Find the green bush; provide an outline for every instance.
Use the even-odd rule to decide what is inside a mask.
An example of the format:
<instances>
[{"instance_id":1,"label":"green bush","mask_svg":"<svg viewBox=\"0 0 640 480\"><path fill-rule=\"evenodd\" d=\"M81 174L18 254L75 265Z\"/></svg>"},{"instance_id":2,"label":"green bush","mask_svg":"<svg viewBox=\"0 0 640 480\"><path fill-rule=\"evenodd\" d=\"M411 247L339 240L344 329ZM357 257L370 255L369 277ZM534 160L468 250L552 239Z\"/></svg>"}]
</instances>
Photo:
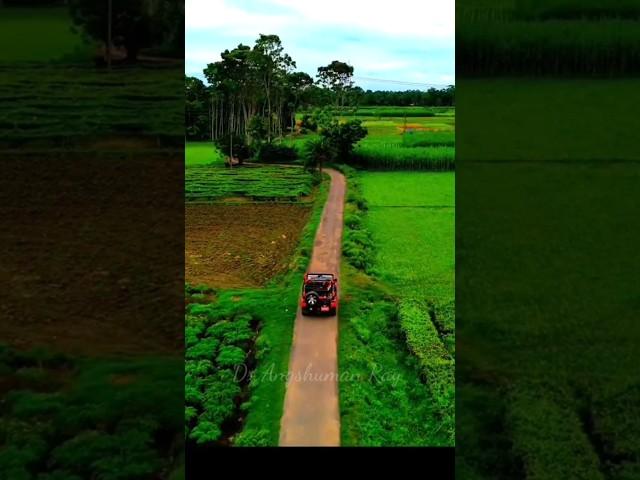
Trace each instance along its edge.
<instances>
[{"instance_id":1,"label":"green bush","mask_svg":"<svg viewBox=\"0 0 640 480\"><path fill-rule=\"evenodd\" d=\"M186 320L187 324L186 329L189 346L186 352L185 373L185 430L188 437L198 444L212 443L221 440L223 423L241 415L240 406L244 398L242 382L247 379L236 377L235 368L244 364L251 342L255 338L258 324L250 314L240 313L231 318L214 308L195 308L202 316L187 315Z\"/></svg>"},{"instance_id":2,"label":"green bush","mask_svg":"<svg viewBox=\"0 0 640 480\"><path fill-rule=\"evenodd\" d=\"M236 446L251 447L258 447L271 446L268 432L264 430L254 430L252 429L243 431L238 437L235 443Z\"/></svg>"},{"instance_id":3,"label":"green bush","mask_svg":"<svg viewBox=\"0 0 640 480\"><path fill-rule=\"evenodd\" d=\"M201 340L194 345L188 348L185 353L185 358L189 360L193 360L210 359L215 358L216 353L220 342L216 338L212 338L208 337Z\"/></svg>"},{"instance_id":4,"label":"green bush","mask_svg":"<svg viewBox=\"0 0 640 480\"><path fill-rule=\"evenodd\" d=\"M219 427L215 422L208 421L200 421L190 432L189 437L194 440L199 444L203 444L210 443L214 442L218 440L222 433Z\"/></svg>"},{"instance_id":5,"label":"green bush","mask_svg":"<svg viewBox=\"0 0 640 480\"><path fill-rule=\"evenodd\" d=\"M346 161L352 154L354 146L361 140L366 137L368 132L367 128L362 126L362 122L358 119L354 119L343 123L335 121L323 126L321 133L322 137L326 139L329 143L337 156L330 160Z\"/></svg>"},{"instance_id":6,"label":"green bush","mask_svg":"<svg viewBox=\"0 0 640 480\"><path fill-rule=\"evenodd\" d=\"M399 302L398 316L402 330L406 336L407 345L419 360L421 368L426 378L427 386L436 405L440 412L445 430L449 432L452 439L455 431L454 411L455 407L455 364L448 351L445 347L429 317L427 306L422 302L412 299L404 299Z\"/></svg>"},{"instance_id":7,"label":"green bush","mask_svg":"<svg viewBox=\"0 0 640 480\"><path fill-rule=\"evenodd\" d=\"M362 194L360 186L354 174L353 169L347 166L343 166L342 168L349 178L349 187L347 198L347 207L345 211L344 221L345 229L343 236L342 254L348 260L349 264L360 270L370 273L373 267L375 246L374 242L370 233L366 228L365 215L368 208L366 200Z\"/></svg>"},{"instance_id":8,"label":"green bush","mask_svg":"<svg viewBox=\"0 0 640 480\"><path fill-rule=\"evenodd\" d=\"M534 478L542 480L549 480L563 478L578 478L588 480L604 480L599 467L599 460L583 428L582 422L568 401L561 395L551 399L549 388L533 385L519 385L510 394L509 410L507 422L513 440L515 453L523 459L526 478ZM540 395L540 391L547 392L545 396Z\"/></svg>"},{"instance_id":9,"label":"green bush","mask_svg":"<svg viewBox=\"0 0 640 480\"><path fill-rule=\"evenodd\" d=\"M301 129L305 130L306 131L316 132L318 128L318 125L316 120L313 115L309 114L304 114L302 117L300 125Z\"/></svg>"},{"instance_id":10,"label":"green bush","mask_svg":"<svg viewBox=\"0 0 640 480\"><path fill-rule=\"evenodd\" d=\"M243 364L245 359L245 353L240 347L232 346L225 346L221 348L216 360L219 365L225 367L233 367L238 366Z\"/></svg>"},{"instance_id":11,"label":"green bush","mask_svg":"<svg viewBox=\"0 0 640 480\"><path fill-rule=\"evenodd\" d=\"M216 146L225 156L230 157L232 152L234 157L242 161L247 160L252 157L252 148L247 144L244 136L233 134L225 134L214 141Z\"/></svg>"},{"instance_id":12,"label":"green bush","mask_svg":"<svg viewBox=\"0 0 640 480\"><path fill-rule=\"evenodd\" d=\"M268 143L264 143L257 149L255 157L256 161L264 163L292 163L298 159L298 152L295 147L282 144Z\"/></svg>"}]
</instances>

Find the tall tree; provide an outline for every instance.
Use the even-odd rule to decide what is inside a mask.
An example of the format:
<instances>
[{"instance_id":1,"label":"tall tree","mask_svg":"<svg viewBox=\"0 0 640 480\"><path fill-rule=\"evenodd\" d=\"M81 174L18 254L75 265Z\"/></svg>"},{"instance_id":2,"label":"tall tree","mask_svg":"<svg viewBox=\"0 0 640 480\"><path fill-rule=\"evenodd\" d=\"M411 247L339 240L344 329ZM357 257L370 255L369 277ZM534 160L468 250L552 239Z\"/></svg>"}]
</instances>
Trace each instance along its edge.
<instances>
[{"instance_id":1,"label":"tall tree","mask_svg":"<svg viewBox=\"0 0 640 480\"><path fill-rule=\"evenodd\" d=\"M326 88L330 89L334 92L336 99L336 106L344 106L345 99L347 91L353 86L353 78L354 68L346 63L341 61L333 60L329 65L318 68L318 79L320 84Z\"/></svg>"},{"instance_id":2,"label":"tall tree","mask_svg":"<svg viewBox=\"0 0 640 480\"><path fill-rule=\"evenodd\" d=\"M112 29L114 46L125 46L128 61L135 61L141 48L159 45L168 42L174 42L177 47L184 41L180 34L181 30L180 24L184 24L184 2L179 1L139 0L112 0ZM108 2L101 0L69 0L69 10L74 24L82 29L87 36L103 42L106 46L108 42Z\"/></svg>"},{"instance_id":3,"label":"tall tree","mask_svg":"<svg viewBox=\"0 0 640 480\"><path fill-rule=\"evenodd\" d=\"M288 75L288 82L291 100L289 104L291 121L291 132L293 132L295 125L295 115L300 105L305 99L305 95L313 84L313 78L305 72L293 72Z\"/></svg>"},{"instance_id":4,"label":"tall tree","mask_svg":"<svg viewBox=\"0 0 640 480\"><path fill-rule=\"evenodd\" d=\"M205 85L200 79L193 77L185 77L185 132L188 139L193 139L202 140L212 137L210 121L211 108L210 93Z\"/></svg>"},{"instance_id":5,"label":"tall tree","mask_svg":"<svg viewBox=\"0 0 640 480\"><path fill-rule=\"evenodd\" d=\"M273 110L274 103L276 103L280 117L284 100L283 90L286 85L286 76L296 65L290 56L285 53L280 38L276 35L263 35L262 33L256 41L254 49L258 68L261 73L267 106L268 128L268 140L271 141L273 132Z\"/></svg>"}]
</instances>

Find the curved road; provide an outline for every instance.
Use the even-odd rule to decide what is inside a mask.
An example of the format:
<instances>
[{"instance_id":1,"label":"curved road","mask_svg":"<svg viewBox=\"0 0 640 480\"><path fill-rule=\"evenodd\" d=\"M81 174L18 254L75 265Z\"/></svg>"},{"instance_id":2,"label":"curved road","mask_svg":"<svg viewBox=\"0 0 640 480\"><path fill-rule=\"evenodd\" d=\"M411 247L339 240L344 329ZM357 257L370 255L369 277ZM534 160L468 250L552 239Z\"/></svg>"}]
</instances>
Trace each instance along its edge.
<instances>
[{"instance_id":1,"label":"curved road","mask_svg":"<svg viewBox=\"0 0 640 480\"><path fill-rule=\"evenodd\" d=\"M294 329L294 333L289 370L289 376L280 431L280 446L340 446L340 423L338 393L338 366L337 362L338 316L326 317L303 316L298 308ZM339 276L346 181L342 174L332 169L327 169L331 182L329 194L316 235L313 252L308 272L334 273Z\"/></svg>"}]
</instances>

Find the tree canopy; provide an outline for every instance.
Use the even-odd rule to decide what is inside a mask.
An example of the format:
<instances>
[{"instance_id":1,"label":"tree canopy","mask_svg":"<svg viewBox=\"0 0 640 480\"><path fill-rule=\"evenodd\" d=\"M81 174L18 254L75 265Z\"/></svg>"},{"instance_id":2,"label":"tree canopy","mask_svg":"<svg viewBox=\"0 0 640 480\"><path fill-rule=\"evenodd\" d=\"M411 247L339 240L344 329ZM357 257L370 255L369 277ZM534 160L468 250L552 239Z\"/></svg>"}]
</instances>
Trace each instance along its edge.
<instances>
[{"instance_id":1,"label":"tree canopy","mask_svg":"<svg viewBox=\"0 0 640 480\"><path fill-rule=\"evenodd\" d=\"M122 46L126 49L127 59L135 62L141 49L154 46L164 46L178 53L183 50L184 42L184 2L179 2L168 0L112 0L112 39L114 46ZM91 0L69 0L69 10L74 24L82 30L86 36L102 42L106 45L108 41L108 2Z\"/></svg>"},{"instance_id":2,"label":"tree canopy","mask_svg":"<svg viewBox=\"0 0 640 480\"><path fill-rule=\"evenodd\" d=\"M194 77L185 77L186 97L186 134L188 139L215 139L232 134L246 138L249 142L258 139L268 142L283 135L287 129L295 130L295 112L330 106L346 107L367 106L453 106L455 87L451 86L443 89L396 91L379 91L365 90L353 84L354 68L346 63L336 60L325 66L319 66L316 81L307 73L295 70L297 64L285 51L278 35L260 35L251 46L240 44L221 53L220 60L208 64L203 72L207 84Z\"/></svg>"}]
</instances>

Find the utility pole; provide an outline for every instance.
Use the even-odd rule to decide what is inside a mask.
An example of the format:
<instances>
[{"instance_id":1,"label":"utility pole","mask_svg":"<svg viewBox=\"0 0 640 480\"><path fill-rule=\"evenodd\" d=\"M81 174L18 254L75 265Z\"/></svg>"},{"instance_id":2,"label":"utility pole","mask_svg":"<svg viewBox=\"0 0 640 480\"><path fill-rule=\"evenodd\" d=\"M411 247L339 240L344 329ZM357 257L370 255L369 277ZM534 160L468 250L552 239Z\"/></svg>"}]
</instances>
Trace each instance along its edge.
<instances>
[{"instance_id":1,"label":"utility pole","mask_svg":"<svg viewBox=\"0 0 640 480\"><path fill-rule=\"evenodd\" d=\"M111 55L112 33L112 0L108 0L108 22L107 47L106 45L107 51L107 64L108 70L111 70Z\"/></svg>"}]
</instances>

